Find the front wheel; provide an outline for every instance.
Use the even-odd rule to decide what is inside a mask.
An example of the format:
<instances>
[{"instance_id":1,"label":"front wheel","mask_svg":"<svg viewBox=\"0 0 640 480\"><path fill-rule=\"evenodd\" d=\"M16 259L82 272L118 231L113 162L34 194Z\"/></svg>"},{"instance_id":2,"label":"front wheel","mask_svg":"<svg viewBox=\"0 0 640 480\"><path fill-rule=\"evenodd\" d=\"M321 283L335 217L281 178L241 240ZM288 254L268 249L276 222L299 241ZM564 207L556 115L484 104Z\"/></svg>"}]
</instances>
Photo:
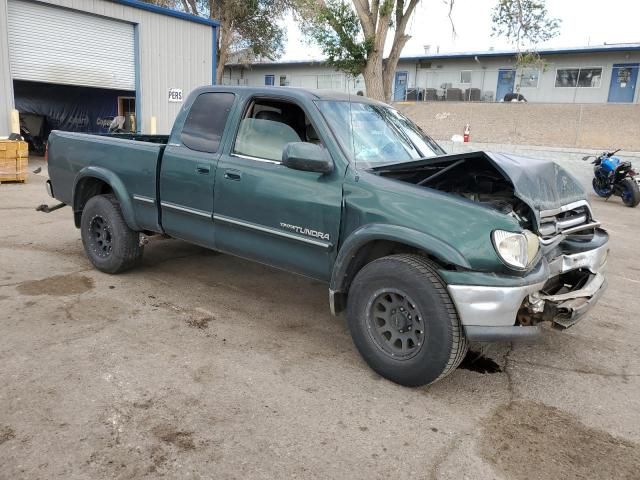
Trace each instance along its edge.
<instances>
[{"instance_id":1,"label":"front wheel","mask_svg":"<svg viewBox=\"0 0 640 480\"><path fill-rule=\"evenodd\" d=\"M90 261L97 269L107 273L115 274L129 269L138 264L142 257L143 248L140 244L139 233L130 229L124 219L118 202L113 194L95 196L89 199L83 210L81 220L81 235L85 251Z\"/></svg>"},{"instance_id":2,"label":"front wheel","mask_svg":"<svg viewBox=\"0 0 640 480\"><path fill-rule=\"evenodd\" d=\"M625 205L629 207L633 207L637 206L640 202L640 190L637 183L631 178L628 177L623 179L620 183L621 194L622 200Z\"/></svg>"},{"instance_id":3,"label":"front wheel","mask_svg":"<svg viewBox=\"0 0 640 480\"><path fill-rule=\"evenodd\" d=\"M402 254L380 258L366 265L356 276L349 291L347 310L347 320L354 343L369 366L385 378L405 386L419 386L429 384L443 378L457 368L467 351L468 343L454 306L444 284L437 274L433 263L421 256Z\"/></svg>"}]
</instances>

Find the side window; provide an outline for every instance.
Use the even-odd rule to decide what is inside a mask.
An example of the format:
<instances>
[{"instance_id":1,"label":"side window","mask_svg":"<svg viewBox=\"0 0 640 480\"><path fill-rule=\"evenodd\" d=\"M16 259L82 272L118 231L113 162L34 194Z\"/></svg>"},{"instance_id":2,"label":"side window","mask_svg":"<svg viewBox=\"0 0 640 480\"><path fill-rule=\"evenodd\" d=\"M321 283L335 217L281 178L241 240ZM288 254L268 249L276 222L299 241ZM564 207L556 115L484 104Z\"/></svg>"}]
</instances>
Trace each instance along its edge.
<instances>
[{"instance_id":1,"label":"side window","mask_svg":"<svg viewBox=\"0 0 640 480\"><path fill-rule=\"evenodd\" d=\"M182 131L181 138L184 145L193 150L204 152L213 153L217 152L230 110L234 100L235 95L231 93L214 92L200 94L195 100L190 110Z\"/></svg>"},{"instance_id":2,"label":"side window","mask_svg":"<svg viewBox=\"0 0 640 480\"><path fill-rule=\"evenodd\" d=\"M272 99L259 99L252 102L247 109L240 123L233 151L236 154L278 162L282 160L282 153L286 144L292 142L308 142L323 145L316 131L302 108L293 103Z\"/></svg>"}]
</instances>

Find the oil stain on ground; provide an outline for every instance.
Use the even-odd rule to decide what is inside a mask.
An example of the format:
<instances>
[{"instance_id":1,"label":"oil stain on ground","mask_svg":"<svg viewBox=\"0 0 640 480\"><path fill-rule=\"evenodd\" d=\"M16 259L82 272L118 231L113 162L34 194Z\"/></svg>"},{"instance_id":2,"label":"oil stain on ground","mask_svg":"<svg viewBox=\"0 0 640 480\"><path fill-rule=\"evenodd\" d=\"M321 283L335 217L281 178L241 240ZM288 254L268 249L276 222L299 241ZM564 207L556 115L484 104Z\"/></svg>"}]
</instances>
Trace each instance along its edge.
<instances>
[{"instance_id":1,"label":"oil stain on ground","mask_svg":"<svg viewBox=\"0 0 640 480\"><path fill-rule=\"evenodd\" d=\"M587 479L596 478L637 479L640 471L640 444L615 437L606 432L586 426L570 415L556 408L532 401L517 401L498 409L485 425L481 440L480 448L483 456L509 479Z\"/></svg>"},{"instance_id":2,"label":"oil stain on ground","mask_svg":"<svg viewBox=\"0 0 640 480\"><path fill-rule=\"evenodd\" d=\"M20 284L17 288L18 292L24 295L34 296L39 295L64 296L85 293L94 287L94 281L90 277L74 274L60 275L53 276L40 280L28 281Z\"/></svg>"},{"instance_id":3,"label":"oil stain on ground","mask_svg":"<svg viewBox=\"0 0 640 480\"><path fill-rule=\"evenodd\" d=\"M165 443L171 444L177 447L181 450L195 450L195 444L192 437L193 433L191 432L180 431L169 425L159 425L153 429L154 435Z\"/></svg>"},{"instance_id":4,"label":"oil stain on ground","mask_svg":"<svg viewBox=\"0 0 640 480\"><path fill-rule=\"evenodd\" d=\"M15 433L13 429L7 426L0 426L0 445L1 445L6 442L15 438Z\"/></svg>"},{"instance_id":5,"label":"oil stain on ground","mask_svg":"<svg viewBox=\"0 0 640 480\"><path fill-rule=\"evenodd\" d=\"M460 369L468 370L482 374L491 373L497 373L502 372L502 368L492 359L483 355L481 352L471 351L470 349L459 366Z\"/></svg>"}]
</instances>

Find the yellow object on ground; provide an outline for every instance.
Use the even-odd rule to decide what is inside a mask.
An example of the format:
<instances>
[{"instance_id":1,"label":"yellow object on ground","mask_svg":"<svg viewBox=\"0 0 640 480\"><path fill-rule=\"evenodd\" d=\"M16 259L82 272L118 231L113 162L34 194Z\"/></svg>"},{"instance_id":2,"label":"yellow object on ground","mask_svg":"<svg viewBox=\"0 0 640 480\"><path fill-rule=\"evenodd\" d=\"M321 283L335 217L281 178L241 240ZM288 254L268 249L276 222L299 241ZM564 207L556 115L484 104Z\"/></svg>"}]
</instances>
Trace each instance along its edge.
<instances>
[{"instance_id":1,"label":"yellow object on ground","mask_svg":"<svg viewBox=\"0 0 640 480\"><path fill-rule=\"evenodd\" d=\"M28 175L28 142L11 140L0 140L0 182L26 182Z\"/></svg>"}]
</instances>

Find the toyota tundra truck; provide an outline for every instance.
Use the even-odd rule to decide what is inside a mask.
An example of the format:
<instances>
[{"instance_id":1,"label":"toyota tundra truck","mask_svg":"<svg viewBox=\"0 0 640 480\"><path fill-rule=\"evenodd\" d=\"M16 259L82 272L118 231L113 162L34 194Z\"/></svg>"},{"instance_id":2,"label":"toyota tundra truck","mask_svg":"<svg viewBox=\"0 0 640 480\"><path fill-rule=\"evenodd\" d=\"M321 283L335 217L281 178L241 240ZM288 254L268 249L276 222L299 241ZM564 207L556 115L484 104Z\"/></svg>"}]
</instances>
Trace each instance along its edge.
<instances>
[{"instance_id":1,"label":"toyota tundra truck","mask_svg":"<svg viewBox=\"0 0 640 480\"><path fill-rule=\"evenodd\" d=\"M53 131L49 139L49 194L71 208L87 256L96 269L113 275L139 265L147 236L162 234L328 283L329 308L334 315L344 311L354 344L371 368L392 381L409 386L427 385L450 374L464 358L469 342L521 341L539 336L544 322L561 329L570 327L592 307L604 291L609 237L594 217L583 188L573 176L553 162L483 151L449 155L406 116L388 105L359 96L301 89L209 86L192 91L179 113L169 136L112 135L105 136Z\"/></svg>"}]
</instances>

